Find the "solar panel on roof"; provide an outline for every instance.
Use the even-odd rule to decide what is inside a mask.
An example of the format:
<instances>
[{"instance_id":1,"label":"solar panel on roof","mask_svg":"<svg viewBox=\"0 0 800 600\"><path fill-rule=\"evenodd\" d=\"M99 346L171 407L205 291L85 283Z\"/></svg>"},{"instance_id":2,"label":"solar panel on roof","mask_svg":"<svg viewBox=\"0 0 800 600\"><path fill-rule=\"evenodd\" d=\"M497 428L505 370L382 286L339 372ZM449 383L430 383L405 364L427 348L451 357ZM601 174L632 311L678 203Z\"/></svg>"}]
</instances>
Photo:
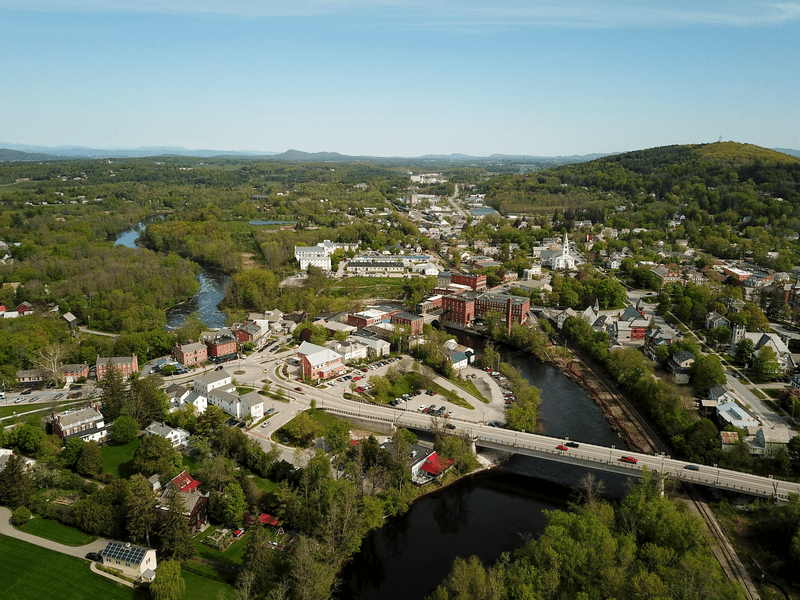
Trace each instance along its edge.
<instances>
[{"instance_id":1,"label":"solar panel on roof","mask_svg":"<svg viewBox=\"0 0 800 600\"><path fill-rule=\"evenodd\" d=\"M105 549L100 554L105 558L119 560L123 562L139 564L146 553L148 549L135 546L128 546L119 542L109 542Z\"/></svg>"}]
</instances>

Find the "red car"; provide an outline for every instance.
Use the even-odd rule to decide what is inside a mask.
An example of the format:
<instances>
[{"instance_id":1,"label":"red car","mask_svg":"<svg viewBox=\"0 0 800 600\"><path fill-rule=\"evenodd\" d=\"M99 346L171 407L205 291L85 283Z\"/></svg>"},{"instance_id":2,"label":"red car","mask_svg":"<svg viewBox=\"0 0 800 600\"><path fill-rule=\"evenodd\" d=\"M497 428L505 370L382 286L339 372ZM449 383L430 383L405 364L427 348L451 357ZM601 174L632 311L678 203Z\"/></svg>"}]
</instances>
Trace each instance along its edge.
<instances>
[{"instance_id":1,"label":"red car","mask_svg":"<svg viewBox=\"0 0 800 600\"><path fill-rule=\"evenodd\" d=\"M624 456L619 459L622 461L628 463L634 464L638 462L638 459L631 456Z\"/></svg>"},{"instance_id":2,"label":"red car","mask_svg":"<svg viewBox=\"0 0 800 600\"><path fill-rule=\"evenodd\" d=\"M569 449L568 447L562 444L558 444L556 448L561 451L568 451Z\"/></svg>"},{"instance_id":3,"label":"red car","mask_svg":"<svg viewBox=\"0 0 800 600\"><path fill-rule=\"evenodd\" d=\"M297 387L296 386L295 391L303 391L303 388L301 387Z\"/></svg>"},{"instance_id":4,"label":"red car","mask_svg":"<svg viewBox=\"0 0 800 600\"><path fill-rule=\"evenodd\" d=\"M363 378L360 376L355 376L357 377L353 377L353 381L358 381Z\"/></svg>"}]
</instances>

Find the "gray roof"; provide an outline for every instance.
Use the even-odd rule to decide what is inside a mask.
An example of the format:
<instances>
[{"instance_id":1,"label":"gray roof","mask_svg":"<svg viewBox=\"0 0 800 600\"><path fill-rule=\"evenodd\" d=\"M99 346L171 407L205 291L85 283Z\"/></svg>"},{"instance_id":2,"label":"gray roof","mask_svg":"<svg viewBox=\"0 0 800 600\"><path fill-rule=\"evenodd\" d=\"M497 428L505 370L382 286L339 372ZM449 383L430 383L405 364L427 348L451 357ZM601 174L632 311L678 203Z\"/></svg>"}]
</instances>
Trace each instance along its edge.
<instances>
[{"instance_id":1,"label":"gray roof","mask_svg":"<svg viewBox=\"0 0 800 600\"><path fill-rule=\"evenodd\" d=\"M212 371L208 373L201 375L197 376L196 379L207 385L220 381L227 378L230 378L231 376L225 369L218 371Z\"/></svg>"},{"instance_id":2,"label":"gray roof","mask_svg":"<svg viewBox=\"0 0 800 600\"><path fill-rule=\"evenodd\" d=\"M103 420L103 415L91 407L86 407L76 411L65 413L56 414L56 417L63 428L69 428L79 424L95 421Z\"/></svg>"}]
</instances>

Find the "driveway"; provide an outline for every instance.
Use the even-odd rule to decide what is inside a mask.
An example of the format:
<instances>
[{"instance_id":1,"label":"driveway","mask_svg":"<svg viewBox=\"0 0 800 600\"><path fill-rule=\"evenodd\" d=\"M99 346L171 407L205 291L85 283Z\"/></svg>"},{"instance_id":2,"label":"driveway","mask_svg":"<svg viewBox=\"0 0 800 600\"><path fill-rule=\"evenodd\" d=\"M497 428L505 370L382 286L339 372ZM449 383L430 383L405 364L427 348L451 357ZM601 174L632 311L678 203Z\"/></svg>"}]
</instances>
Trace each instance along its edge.
<instances>
[{"instance_id":1,"label":"driveway","mask_svg":"<svg viewBox=\"0 0 800 600\"><path fill-rule=\"evenodd\" d=\"M87 545L75 547L65 545L17 530L11 523L12 511L5 507L0 507L0 533L7 536L64 554L80 558L85 558L85 555L90 552L100 552L107 546L108 540L101 538Z\"/></svg>"}]
</instances>

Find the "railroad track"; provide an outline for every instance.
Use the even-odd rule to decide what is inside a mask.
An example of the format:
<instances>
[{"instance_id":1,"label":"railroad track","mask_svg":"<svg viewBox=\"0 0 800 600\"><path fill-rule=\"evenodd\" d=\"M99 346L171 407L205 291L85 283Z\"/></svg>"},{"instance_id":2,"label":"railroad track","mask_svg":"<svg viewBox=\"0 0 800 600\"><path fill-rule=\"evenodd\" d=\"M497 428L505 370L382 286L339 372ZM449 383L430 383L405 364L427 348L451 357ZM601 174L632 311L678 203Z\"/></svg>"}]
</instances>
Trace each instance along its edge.
<instances>
[{"instance_id":1,"label":"railroad track","mask_svg":"<svg viewBox=\"0 0 800 600\"><path fill-rule=\"evenodd\" d=\"M745 597L749 600L760 600L761 598L747 570L722 529L713 512L701 496L695 485L683 481L683 487L686 491L689 500L704 520L713 540L712 546L715 555L729 581L738 581L745 592Z\"/></svg>"}]
</instances>

